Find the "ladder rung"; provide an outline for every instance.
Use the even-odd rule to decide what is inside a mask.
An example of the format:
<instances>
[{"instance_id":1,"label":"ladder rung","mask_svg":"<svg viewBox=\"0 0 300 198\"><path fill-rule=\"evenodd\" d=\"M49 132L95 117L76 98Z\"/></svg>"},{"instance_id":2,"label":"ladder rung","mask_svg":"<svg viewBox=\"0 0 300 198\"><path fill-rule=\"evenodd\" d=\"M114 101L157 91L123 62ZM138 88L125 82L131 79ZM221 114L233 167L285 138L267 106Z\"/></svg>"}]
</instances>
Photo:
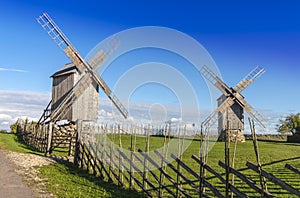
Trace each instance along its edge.
<instances>
[{"instance_id":1,"label":"ladder rung","mask_svg":"<svg viewBox=\"0 0 300 198\"><path fill-rule=\"evenodd\" d=\"M51 32L55 32L53 30L55 29L53 28L51 29L46 33L50 34Z\"/></svg>"},{"instance_id":2,"label":"ladder rung","mask_svg":"<svg viewBox=\"0 0 300 198\"><path fill-rule=\"evenodd\" d=\"M41 24L43 28L49 24L49 22L44 22L44 21L43 19L44 24Z\"/></svg>"}]
</instances>

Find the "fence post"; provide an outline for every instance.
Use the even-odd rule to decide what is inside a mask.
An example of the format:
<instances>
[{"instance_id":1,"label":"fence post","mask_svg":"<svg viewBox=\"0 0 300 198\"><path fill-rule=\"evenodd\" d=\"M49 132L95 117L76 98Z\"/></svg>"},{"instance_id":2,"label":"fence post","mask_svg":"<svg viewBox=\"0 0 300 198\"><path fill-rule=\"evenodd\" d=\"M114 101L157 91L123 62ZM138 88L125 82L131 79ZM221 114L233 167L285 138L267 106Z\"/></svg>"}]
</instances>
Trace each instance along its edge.
<instances>
[{"instance_id":1,"label":"fence post","mask_svg":"<svg viewBox=\"0 0 300 198\"><path fill-rule=\"evenodd\" d=\"M225 131L226 129L225 138L225 161L226 167L225 171L226 175L225 174L226 178L226 195L224 196L229 197L229 176L230 172L229 174L230 160L230 145L231 131L230 131L231 129L230 124L231 124L229 120L227 120L227 125Z\"/></svg>"},{"instance_id":2,"label":"fence post","mask_svg":"<svg viewBox=\"0 0 300 198\"><path fill-rule=\"evenodd\" d=\"M82 122L81 120L77 120L76 123L76 140L75 144L74 157L74 163L77 167L79 164L78 164L80 153L80 147L81 141L80 141L81 136L82 124L81 126Z\"/></svg>"},{"instance_id":3,"label":"fence post","mask_svg":"<svg viewBox=\"0 0 300 198\"><path fill-rule=\"evenodd\" d=\"M51 152L52 139L53 129L53 122L50 122L49 125L48 132L47 147L45 155L50 154Z\"/></svg>"}]
</instances>

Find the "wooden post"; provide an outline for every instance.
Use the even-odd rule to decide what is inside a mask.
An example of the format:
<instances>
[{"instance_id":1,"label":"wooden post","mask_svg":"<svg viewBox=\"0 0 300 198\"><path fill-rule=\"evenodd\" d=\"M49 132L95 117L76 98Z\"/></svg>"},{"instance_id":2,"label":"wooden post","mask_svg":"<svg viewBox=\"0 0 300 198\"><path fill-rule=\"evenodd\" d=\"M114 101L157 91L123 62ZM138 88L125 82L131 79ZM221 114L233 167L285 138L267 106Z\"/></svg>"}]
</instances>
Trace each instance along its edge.
<instances>
[{"instance_id":1,"label":"wooden post","mask_svg":"<svg viewBox=\"0 0 300 198\"><path fill-rule=\"evenodd\" d=\"M204 193L204 189L203 176L203 165L202 165L203 163L200 163L199 178L199 197L202 198ZM204 152L203 144L204 132L203 134L204 127L202 123L201 127L200 140L200 144L199 157L201 161L202 162L203 162L203 157L204 153L203 150Z\"/></svg>"},{"instance_id":2,"label":"wooden post","mask_svg":"<svg viewBox=\"0 0 300 198\"><path fill-rule=\"evenodd\" d=\"M252 133L252 137L256 159L258 165L258 169L260 178L260 182L261 188L264 190L262 191L267 191L267 186L265 178L262 175L262 167L260 161L258 146L257 138L254 124L254 122L252 119L252 123L250 118L248 118L250 126L251 131ZM262 192L261 195L262 198L264 196L264 192Z\"/></svg>"},{"instance_id":3,"label":"wooden post","mask_svg":"<svg viewBox=\"0 0 300 198\"><path fill-rule=\"evenodd\" d=\"M226 192L225 196L228 197L229 195L229 174L230 160L229 162L230 156L230 126L229 128L230 124L230 122L231 121L227 120L227 124L225 136L225 158L226 170L225 168L226 172Z\"/></svg>"},{"instance_id":4,"label":"wooden post","mask_svg":"<svg viewBox=\"0 0 300 198\"><path fill-rule=\"evenodd\" d=\"M49 125L48 132L47 147L45 155L50 154L51 154L52 150L51 152L52 141L53 129L53 122L50 122Z\"/></svg>"},{"instance_id":5,"label":"wooden post","mask_svg":"<svg viewBox=\"0 0 300 198\"><path fill-rule=\"evenodd\" d=\"M177 186L176 191L176 197L181 197L182 195L180 191L179 192L179 187L181 187L181 179L180 175L181 171L181 168L177 162L177 169L178 171L176 175L176 182ZM181 161L182 158L181 157L181 141L180 137L181 139L180 132L181 132L180 128L176 129L178 130L178 157Z\"/></svg>"},{"instance_id":6,"label":"wooden post","mask_svg":"<svg viewBox=\"0 0 300 198\"><path fill-rule=\"evenodd\" d=\"M163 159L161 159L161 163L160 165L161 169L159 179L159 196L162 197L163 197L163 193L164 179L165 176L163 175L164 167L164 163ZM163 155L165 158L166 148L166 141L167 137L168 125L166 125L164 131L165 132L164 137L163 152L162 156Z\"/></svg>"},{"instance_id":7,"label":"wooden post","mask_svg":"<svg viewBox=\"0 0 300 198\"><path fill-rule=\"evenodd\" d=\"M110 142L109 153L109 177L113 178L111 176L111 175L114 170L113 169L113 162L112 164L113 158L113 147L115 138L115 134L113 133L115 133L113 124L111 127L112 135L112 137Z\"/></svg>"},{"instance_id":8,"label":"wooden post","mask_svg":"<svg viewBox=\"0 0 300 198\"><path fill-rule=\"evenodd\" d=\"M124 183L123 178L124 171L123 170L123 165L122 167L123 163L123 159L119 151L119 157L118 155L119 159L119 165L118 163L119 167L119 177L121 181L121 183ZM122 142L121 137L122 139L120 124L118 124L119 141L119 148L122 149ZM119 181L119 185L120 187L120 183Z\"/></svg>"},{"instance_id":9,"label":"wooden post","mask_svg":"<svg viewBox=\"0 0 300 198\"><path fill-rule=\"evenodd\" d=\"M133 131L133 134L131 134L131 139L130 143L131 143L130 149L131 147L130 162L130 183L129 185L131 189L134 189L134 174L135 170L131 167L134 165L135 161L135 159L133 155L135 153L136 149L136 127L132 125L131 126L131 131ZM134 137L134 141L133 139Z\"/></svg>"},{"instance_id":10,"label":"wooden post","mask_svg":"<svg viewBox=\"0 0 300 198\"><path fill-rule=\"evenodd\" d=\"M232 162L232 167L234 170L235 162L236 151L238 139L237 136L239 134L236 134L235 142L234 147L233 155ZM234 186L235 176L233 173L232 176L231 184ZM233 191L231 191L231 198L233 198Z\"/></svg>"},{"instance_id":11,"label":"wooden post","mask_svg":"<svg viewBox=\"0 0 300 198\"><path fill-rule=\"evenodd\" d=\"M129 170L129 188L132 189L133 183L133 171L132 164L134 163L133 156L133 134L130 134L130 155ZM131 125L131 129L132 131L132 127Z\"/></svg>"},{"instance_id":12,"label":"wooden post","mask_svg":"<svg viewBox=\"0 0 300 198\"><path fill-rule=\"evenodd\" d=\"M144 189L147 189L147 183L144 181L148 179L148 159L147 161L146 157L144 157L144 162L143 167L144 165L143 174L143 185ZM146 134L146 139L145 154L146 152L148 156L149 153L149 149L150 139L150 125L148 125L146 131L147 129Z\"/></svg>"},{"instance_id":13,"label":"wooden post","mask_svg":"<svg viewBox=\"0 0 300 198\"><path fill-rule=\"evenodd\" d=\"M80 158L80 150L81 138L82 122L81 120L77 120L76 123L76 140L75 144L74 157L74 164L77 166L80 164L78 163Z\"/></svg>"}]
</instances>

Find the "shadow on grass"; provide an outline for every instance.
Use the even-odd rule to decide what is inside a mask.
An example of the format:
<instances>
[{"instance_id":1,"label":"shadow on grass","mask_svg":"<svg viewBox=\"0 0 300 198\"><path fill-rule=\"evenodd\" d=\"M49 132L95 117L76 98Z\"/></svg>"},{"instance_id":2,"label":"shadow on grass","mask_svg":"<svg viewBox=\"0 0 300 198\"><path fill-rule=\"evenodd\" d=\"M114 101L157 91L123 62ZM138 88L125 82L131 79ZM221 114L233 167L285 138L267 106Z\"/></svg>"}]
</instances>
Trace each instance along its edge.
<instances>
[{"instance_id":1,"label":"shadow on grass","mask_svg":"<svg viewBox=\"0 0 300 198\"><path fill-rule=\"evenodd\" d=\"M300 142L298 143L294 143L281 140L274 140L262 139L258 139L258 141L263 142L274 143L278 144L276 143L280 144L292 146L300 146Z\"/></svg>"},{"instance_id":2,"label":"shadow on grass","mask_svg":"<svg viewBox=\"0 0 300 198\"><path fill-rule=\"evenodd\" d=\"M68 174L78 177L83 178L94 184L96 186L100 186L98 187L104 188L109 195L109 197L143 197L143 194L133 190L123 188L111 182L104 181L104 180L99 177L96 176L88 173L87 170L84 170L79 168L75 165L72 163L65 160L60 159L56 159L57 163L62 165L64 166L60 166L56 165L56 169L63 174ZM73 179L71 182L77 185L84 186L87 184L82 180L79 180ZM97 190L94 186L92 189L96 192ZM100 197L101 195L97 196Z\"/></svg>"}]
</instances>

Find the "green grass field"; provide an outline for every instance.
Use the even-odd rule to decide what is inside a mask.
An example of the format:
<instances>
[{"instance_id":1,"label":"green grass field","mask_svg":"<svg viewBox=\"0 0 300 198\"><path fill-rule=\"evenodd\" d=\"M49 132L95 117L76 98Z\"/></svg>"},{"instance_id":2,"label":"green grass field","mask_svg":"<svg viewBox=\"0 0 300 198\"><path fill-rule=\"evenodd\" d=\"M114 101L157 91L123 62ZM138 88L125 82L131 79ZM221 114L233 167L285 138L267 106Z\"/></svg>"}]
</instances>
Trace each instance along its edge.
<instances>
[{"instance_id":1,"label":"green grass field","mask_svg":"<svg viewBox=\"0 0 300 198\"><path fill-rule=\"evenodd\" d=\"M296 167L296 168L300 168L300 143L290 143L280 140L262 140L258 142L259 150L260 160L264 170L272 174L283 181L284 181L291 185L300 191L300 176L285 168L285 164L287 163ZM247 168L246 163L248 161L254 164L257 164L252 140L245 141L247 142L237 144L237 148L234 168L255 181L259 186L259 177L257 173ZM219 160L224 161L224 142L216 142L208 155L208 160L207 164L219 173L221 173L224 178L225 176L225 170L218 165ZM185 144L190 144L190 145L183 155L183 161L198 173L199 165L191 157L193 154L198 155L200 146L199 139L195 138L194 140L185 140ZM281 187L276 185L269 181L267 181L268 190L274 195L278 197L294 197L288 191L281 189ZM235 186L241 191L252 197L261 196L239 179L235 179ZM150 139L150 151L162 147L164 139L165 138L152 136ZM221 192L225 192L224 184L221 184L217 178L208 172L207 177L212 184L218 187ZM142 136L137 136L136 150L139 148L145 151L145 146L146 138ZM129 148L131 139L129 135L122 135L121 138L122 148ZM120 135L109 135L109 137L117 146L120 142ZM176 178L176 174L169 168L167 170L169 174L173 175L173 178ZM234 143L231 143L230 148L231 153L229 154L232 156L234 148ZM173 164L176 168L176 164L174 161ZM187 175L190 175L186 172L183 172ZM209 196L213 194L208 192Z\"/></svg>"},{"instance_id":2,"label":"green grass field","mask_svg":"<svg viewBox=\"0 0 300 198\"><path fill-rule=\"evenodd\" d=\"M58 197L137 197L142 195L129 190L122 189L113 184L103 181L96 177L88 174L84 171L80 170L70 163L58 163L40 168L42 177L48 178L48 189ZM264 170L269 172L291 185L296 189L300 189L300 176L295 174L291 171L284 168L286 163L290 164L300 169L300 144L294 143L287 143L283 141L259 141L260 158ZM235 168L255 181L259 184L259 179L258 174L251 170L247 169L246 162L249 161L256 164L256 161L252 141L247 141L244 143L238 143L235 164ZM219 160L224 161L224 143L217 142L209 153L208 160L208 165L220 173L225 177L225 170L218 165ZM0 134L0 147L8 149L18 152L29 153L34 153L31 149L20 143L16 142L16 137L12 134ZM199 166L191 157L192 154L198 155L199 151L199 139L193 139L189 147L183 154L183 161L191 167L195 171L199 170ZM294 197L291 194L269 181L267 183L269 191L274 195L278 197ZM235 185L240 190L251 197L261 196L244 183L236 178ZM158 148L163 145L164 138L160 137L150 137L150 150ZM221 191L224 192L224 185L220 183L218 179L208 173L207 179ZM122 148L129 148L131 139L129 135L122 135ZM145 151L145 138L141 136L137 138L136 149L140 148ZM114 141L117 146L120 143L119 136L108 136ZM176 175L168 167L167 171L176 179ZM231 152L233 149L233 142L231 145ZM206 192L211 195L210 191ZM184 142L187 143L188 139Z\"/></svg>"},{"instance_id":3,"label":"green grass field","mask_svg":"<svg viewBox=\"0 0 300 198\"><path fill-rule=\"evenodd\" d=\"M51 192L57 197L71 197L69 198L78 197L142 197L139 193L129 190L123 189L113 184L102 181L92 175L87 174L86 171L81 170L73 165L72 163L66 162L61 162L39 168L41 178L47 178L48 180L47 188ZM10 150L15 152L28 153L43 155L43 153L36 152L26 145L18 142L16 134L0 134L0 148Z\"/></svg>"}]
</instances>

